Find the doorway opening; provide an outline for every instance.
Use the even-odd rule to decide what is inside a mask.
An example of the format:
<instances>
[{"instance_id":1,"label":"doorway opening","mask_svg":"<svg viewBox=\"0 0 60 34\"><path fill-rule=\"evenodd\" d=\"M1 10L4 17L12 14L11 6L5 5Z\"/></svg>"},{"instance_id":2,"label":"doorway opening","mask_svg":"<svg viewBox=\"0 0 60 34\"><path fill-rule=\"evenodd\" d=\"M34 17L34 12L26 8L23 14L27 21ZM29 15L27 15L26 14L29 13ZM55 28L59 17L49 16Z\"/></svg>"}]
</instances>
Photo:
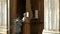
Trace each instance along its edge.
<instances>
[{"instance_id":1,"label":"doorway opening","mask_svg":"<svg viewBox=\"0 0 60 34\"><path fill-rule=\"evenodd\" d=\"M19 15L22 20L23 14L24 12L25 14L26 10L26 0L17 0L17 12L16 10L18 17Z\"/></svg>"},{"instance_id":2,"label":"doorway opening","mask_svg":"<svg viewBox=\"0 0 60 34\"><path fill-rule=\"evenodd\" d=\"M24 17L23 14L24 13L26 12L26 0L17 0L17 11L16 12L18 17L19 15L20 19L21 21L23 17ZM19 34L23 34L24 32L23 31L24 27L24 23L22 23L21 29L21 33Z\"/></svg>"}]
</instances>

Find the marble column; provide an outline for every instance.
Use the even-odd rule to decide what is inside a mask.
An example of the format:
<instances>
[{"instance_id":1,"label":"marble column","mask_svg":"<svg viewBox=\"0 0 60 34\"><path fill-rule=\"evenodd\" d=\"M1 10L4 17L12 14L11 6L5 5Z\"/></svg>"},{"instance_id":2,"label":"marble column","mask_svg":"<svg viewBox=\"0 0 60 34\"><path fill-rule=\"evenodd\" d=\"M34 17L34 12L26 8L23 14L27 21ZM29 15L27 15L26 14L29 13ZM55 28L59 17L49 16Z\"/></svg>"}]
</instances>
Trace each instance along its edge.
<instances>
[{"instance_id":1,"label":"marble column","mask_svg":"<svg viewBox=\"0 0 60 34\"><path fill-rule=\"evenodd\" d=\"M59 31L60 27L59 29L60 25L59 27L60 20L60 16L59 5L59 0L44 0L44 29L42 33L43 34L60 34L60 29Z\"/></svg>"},{"instance_id":2,"label":"marble column","mask_svg":"<svg viewBox=\"0 0 60 34\"><path fill-rule=\"evenodd\" d=\"M6 1L8 0L0 0L0 34L7 34L7 4Z\"/></svg>"}]
</instances>

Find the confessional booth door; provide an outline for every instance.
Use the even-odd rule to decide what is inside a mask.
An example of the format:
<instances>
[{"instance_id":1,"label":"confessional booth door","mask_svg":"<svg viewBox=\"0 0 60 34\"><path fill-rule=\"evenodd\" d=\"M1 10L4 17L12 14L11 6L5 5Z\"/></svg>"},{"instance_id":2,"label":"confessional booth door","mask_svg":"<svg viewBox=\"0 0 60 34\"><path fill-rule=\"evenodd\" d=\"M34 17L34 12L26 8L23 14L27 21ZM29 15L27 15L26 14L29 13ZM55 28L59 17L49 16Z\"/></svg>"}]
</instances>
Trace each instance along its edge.
<instances>
[{"instance_id":1,"label":"confessional booth door","mask_svg":"<svg viewBox=\"0 0 60 34\"><path fill-rule=\"evenodd\" d=\"M42 34L44 22L44 0L31 0L31 8L33 16L33 17L30 21L31 25L30 23L31 34Z\"/></svg>"}]
</instances>

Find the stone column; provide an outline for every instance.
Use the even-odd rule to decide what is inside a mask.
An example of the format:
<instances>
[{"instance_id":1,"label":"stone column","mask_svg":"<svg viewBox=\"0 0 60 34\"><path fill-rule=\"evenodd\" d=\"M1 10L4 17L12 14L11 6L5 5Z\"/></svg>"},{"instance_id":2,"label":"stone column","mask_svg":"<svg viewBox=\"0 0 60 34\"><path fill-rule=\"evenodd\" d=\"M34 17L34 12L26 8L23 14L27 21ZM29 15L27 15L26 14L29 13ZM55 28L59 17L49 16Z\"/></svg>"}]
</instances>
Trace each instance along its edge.
<instances>
[{"instance_id":1,"label":"stone column","mask_svg":"<svg viewBox=\"0 0 60 34\"><path fill-rule=\"evenodd\" d=\"M60 30L59 26L60 27L59 25L60 21L60 17L59 4L59 0L44 0L44 29L42 33L43 34L60 34L59 28Z\"/></svg>"}]
</instances>

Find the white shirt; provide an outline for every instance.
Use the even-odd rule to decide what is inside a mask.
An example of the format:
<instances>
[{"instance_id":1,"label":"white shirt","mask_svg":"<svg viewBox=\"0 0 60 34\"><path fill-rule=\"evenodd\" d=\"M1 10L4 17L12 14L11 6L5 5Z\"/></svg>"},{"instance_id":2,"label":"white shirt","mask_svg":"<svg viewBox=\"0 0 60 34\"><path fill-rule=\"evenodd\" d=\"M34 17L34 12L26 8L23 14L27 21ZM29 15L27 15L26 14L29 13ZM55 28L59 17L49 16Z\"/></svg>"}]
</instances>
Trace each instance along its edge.
<instances>
[{"instance_id":1,"label":"white shirt","mask_svg":"<svg viewBox=\"0 0 60 34\"><path fill-rule=\"evenodd\" d=\"M26 17L23 17L22 21L25 22L26 21Z\"/></svg>"}]
</instances>

